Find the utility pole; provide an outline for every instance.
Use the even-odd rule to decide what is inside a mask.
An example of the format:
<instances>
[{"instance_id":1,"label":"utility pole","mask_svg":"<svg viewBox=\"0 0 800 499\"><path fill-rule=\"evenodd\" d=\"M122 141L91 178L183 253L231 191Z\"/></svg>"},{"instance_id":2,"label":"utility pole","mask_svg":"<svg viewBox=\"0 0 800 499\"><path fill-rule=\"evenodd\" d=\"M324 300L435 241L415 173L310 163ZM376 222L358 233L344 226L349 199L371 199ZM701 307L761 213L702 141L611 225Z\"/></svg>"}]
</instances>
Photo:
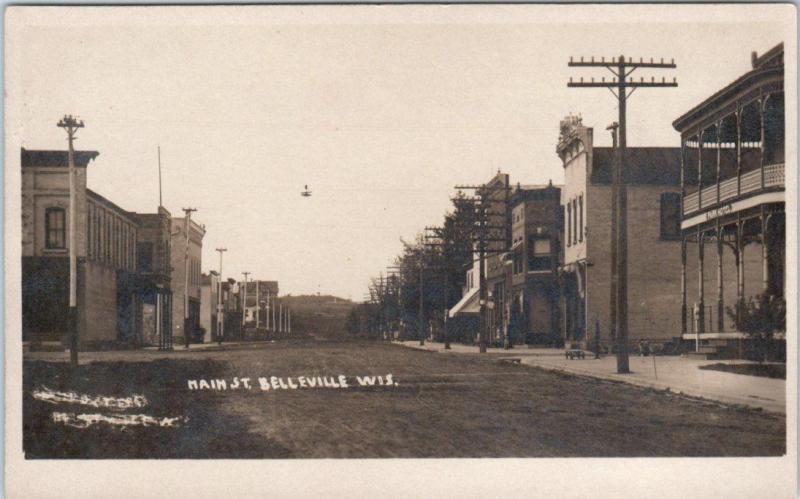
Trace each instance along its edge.
<instances>
[{"instance_id":1,"label":"utility pole","mask_svg":"<svg viewBox=\"0 0 800 499\"><path fill-rule=\"evenodd\" d=\"M489 216L496 217L508 211L507 203L505 212L501 214L493 212L489 209L494 202L506 203L505 198L501 200L492 199L493 195L502 189L509 190L508 183L504 181L502 186L493 186L485 184L475 186L471 185L456 185L455 189L475 189L476 197L471 199L476 200L477 221L475 229L474 239L477 249L478 259L479 267L479 302L480 306L479 345L479 353L486 353L488 344L489 322L487 315L488 293L486 278L486 259L488 255L502 254L510 249L509 230L506 223L502 225L496 225L489 222ZM492 242L503 242L503 248L489 247ZM494 237L497 230L504 230L502 237ZM509 220L504 216L504 220Z\"/></svg>"},{"instance_id":2,"label":"utility pole","mask_svg":"<svg viewBox=\"0 0 800 499\"><path fill-rule=\"evenodd\" d=\"M269 310L270 312L269 303L270 297L272 296L272 292L268 287L267 290L267 304L266 317L264 317L264 321L266 324L267 332L269 332Z\"/></svg>"},{"instance_id":3,"label":"utility pole","mask_svg":"<svg viewBox=\"0 0 800 499\"><path fill-rule=\"evenodd\" d=\"M190 323L188 307L189 287L189 249L190 235L189 225L191 218L191 213L198 210L194 208L183 208L185 215L184 223L185 239L184 266L184 318L184 332L185 348L188 349L190 342Z\"/></svg>"},{"instance_id":4,"label":"utility pole","mask_svg":"<svg viewBox=\"0 0 800 499\"><path fill-rule=\"evenodd\" d=\"M627 271L627 183L625 158L626 152L626 112L627 100L636 89L642 87L677 87L677 81L667 82L663 76L661 82L657 82L653 76L648 83L643 77L637 82L628 76L639 68L664 69L676 69L674 59L667 63L662 59L656 63L652 58L647 62L640 58L638 63L622 55L607 61L603 58L597 62L593 56L590 61L575 61L571 58L568 65L572 67L604 67L616 76L607 83L603 77L599 83L593 78L587 83L582 78L577 83L570 79L567 87L603 87L609 89L618 100L619 126L617 131L618 141L615 165L612 177L612 185L616 187L616 197L612 202L616 204L617 216L616 233L611 236L616 238L616 265L612 272L616 274L616 309L617 373L629 373L628 334Z\"/></svg>"},{"instance_id":5,"label":"utility pole","mask_svg":"<svg viewBox=\"0 0 800 499\"><path fill-rule=\"evenodd\" d=\"M277 295L273 297L272 298L272 322L273 332L277 333L279 332L278 327L277 316L276 318L277 310L276 303Z\"/></svg>"},{"instance_id":6,"label":"utility pole","mask_svg":"<svg viewBox=\"0 0 800 499\"><path fill-rule=\"evenodd\" d=\"M250 272L242 272L244 279L244 284L242 292L243 293L242 306L242 320L241 325L242 339L244 336L246 320L247 298L247 279Z\"/></svg>"},{"instance_id":7,"label":"utility pole","mask_svg":"<svg viewBox=\"0 0 800 499\"><path fill-rule=\"evenodd\" d=\"M423 270L424 264L422 260L421 254L418 262L419 278L419 309L418 313L419 333L419 344L424 347L425 341L425 337L423 331L427 329L424 325L424 283Z\"/></svg>"},{"instance_id":8,"label":"utility pole","mask_svg":"<svg viewBox=\"0 0 800 499\"><path fill-rule=\"evenodd\" d=\"M616 182L612 181L611 192L611 229L610 246L611 250L610 255L611 264L610 293L609 295L610 305L609 311L610 323L609 327L611 336L609 339L612 343L616 341L617 321L617 251L617 204L618 190ZM612 139L612 145L615 157L617 156L619 123L615 121L608 125L606 129L611 131Z\"/></svg>"},{"instance_id":9,"label":"utility pole","mask_svg":"<svg viewBox=\"0 0 800 499\"><path fill-rule=\"evenodd\" d=\"M69 233L68 237L69 255L69 298L68 327L70 342L70 363L73 368L78 367L78 348L79 344L78 335L77 284L77 251L76 244L77 202L76 198L77 194L75 182L76 174L73 143L76 138L77 129L84 127L84 122L70 115L65 115L63 119L58 122L57 126L64 129L67 133L68 147L69 204Z\"/></svg>"},{"instance_id":10,"label":"utility pole","mask_svg":"<svg viewBox=\"0 0 800 499\"><path fill-rule=\"evenodd\" d=\"M256 288L256 333L258 333L258 329L260 325L260 313L261 309L260 296L260 282L257 280L255 280Z\"/></svg>"},{"instance_id":11,"label":"utility pole","mask_svg":"<svg viewBox=\"0 0 800 499\"><path fill-rule=\"evenodd\" d=\"M222 344L224 333L224 310L222 297L223 291L223 277L222 271L223 253L227 251L227 248L216 248L220 258L219 263L218 295L217 312L217 340L220 345Z\"/></svg>"},{"instance_id":12,"label":"utility pole","mask_svg":"<svg viewBox=\"0 0 800 499\"><path fill-rule=\"evenodd\" d=\"M160 146L157 147L158 159L158 169L159 191L159 207L163 206L162 189L162 177L160 147Z\"/></svg>"}]
</instances>

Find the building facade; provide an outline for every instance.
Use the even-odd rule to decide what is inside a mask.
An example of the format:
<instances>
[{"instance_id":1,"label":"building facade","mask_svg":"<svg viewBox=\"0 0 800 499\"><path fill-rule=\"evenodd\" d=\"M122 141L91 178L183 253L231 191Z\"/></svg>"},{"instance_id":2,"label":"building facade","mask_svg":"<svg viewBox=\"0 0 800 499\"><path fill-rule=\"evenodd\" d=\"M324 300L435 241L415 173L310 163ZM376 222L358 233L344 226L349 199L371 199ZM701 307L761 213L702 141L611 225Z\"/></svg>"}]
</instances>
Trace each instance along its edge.
<instances>
[{"instance_id":1,"label":"building facade","mask_svg":"<svg viewBox=\"0 0 800 499\"><path fill-rule=\"evenodd\" d=\"M484 201L485 210L483 214L488 228L486 232L487 239L486 244L485 266L487 293L487 308L486 312L487 340L490 345L500 345L506 340L506 333L510 318L507 312L508 297L511 269L506 257L511 245L511 218L510 201L512 193L512 188L509 184L509 175L498 171L496 175L476 192Z\"/></svg>"},{"instance_id":2,"label":"building facade","mask_svg":"<svg viewBox=\"0 0 800 499\"><path fill-rule=\"evenodd\" d=\"M137 252L137 268L141 298L141 334L144 345L157 345L162 348L170 348L172 343L172 307L171 274L172 270L171 255L171 213L161 205L156 213L137 214L138 225Z\"/></svg>"},{"instance_id":3,"label":"building facade","mask_svg":"<svg viewBox=\"0 0 800 499\"><path fill-rule=\"evenodd\" d=\"M212 342L216 338L217 324L217 312L219 304L220 277L217 272L212 270L207 274L203 273L201 276L201 285L200 326L204 331L203 342Z\"/></svg>"},{"instance_id":4,"label":"building facade","mask_svg":"<svg viewBox=\"0 0 800 499\"><path fill-rule=\"evenodd\" d=\"M512 343L556 344L559 339L559 284L558 280L560 227L560 188L551 184L544 186L517 186L510 200L512 230L511 263L511 276L506 314L510 317L509 328Z\"/></svg>"},{"instance_id":5,"label":"building facade","mask_svg":"<svg viewBox=\"0 0 800 499\"><path fill-rule=\"evenodd\" d=\"M783 44L779 44L762 55L752 54L752 69L675 120L673 126L681 134L681 233L683 286L678 294L681 298L680 329L684 339L696 341L696 346L722 344L742 337L727 312L728 308L759 294L782 297L784 293L785 246L785 122Z\"/></svg>"},{"instance_id":6,"label":"building facade","mask_svg":"<svg viewBox=\"0 0 800 499\"><path fill-rule=\"evenodd\" d=\"M593 129L585 126L579 117L570 116L562 120L557 150L565 170L565 181L561 193L561 207L563 220L562 249L563 260L560 270L562 333L565 341L586 344L599 328L602 344L612 342L611 291L612 243L611 230L612 195L611 185L615 148L593 147ZM680 194L680 148L628 147L626 155L627 213L628 325L630 341L647 340L654 343L671 342L680 335L680 319L681 253L679 208Z\"/></svg>"},{"instance_id":7,"label":"building facade","mask_svg":"<svg viewBox=\"0 0 800 499\"><path fill-rule=\"evenodd\" d=\"M79 341L82 348L93 344L122 343L139 344L142 340L137 320L140 303L136 278L138 223L135 215L87 188L87 165L100 154L93 151L76 151L75 156L76 255L78 259L77 292ZM22 186L22 281L23 341L59 341L66 345L68 331L69 235L69 180L67 151L27 150L23 148L21 152Z\"/></svg>"},{"instance_id":8,"label":"building facade","mask_svg":"<svg viewBox=\"0 0 800 499\"><path fill-rule=\"evenodd\" d=\"M172 332L176 343L185 345L187 333L191 342L202 342L204 335L200 325L201 293L201 266L202 244L205 233L205 227L192 220L185 217L174 217L171 221L171 261L172 273L171 277L172 303ZM188 327L189 331L184 331Z\"/></svg>"}]
</instances>

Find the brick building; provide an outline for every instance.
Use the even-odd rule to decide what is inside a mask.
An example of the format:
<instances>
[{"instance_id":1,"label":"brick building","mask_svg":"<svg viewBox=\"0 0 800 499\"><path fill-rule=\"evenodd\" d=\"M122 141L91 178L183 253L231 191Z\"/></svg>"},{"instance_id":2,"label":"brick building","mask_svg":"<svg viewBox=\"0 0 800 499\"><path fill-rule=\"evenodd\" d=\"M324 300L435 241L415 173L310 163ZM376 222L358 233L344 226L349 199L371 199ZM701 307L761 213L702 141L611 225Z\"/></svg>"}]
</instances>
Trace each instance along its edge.
<instances>
[{"instance_id":1,"label":"brick building","mask_svg":"<svg viewBox=\"0 0 800 499\"><path fill-rule=\"evenodd\" d=\"M87 188L87 165L99 155L94 151L76 151L75 156L76 253L78 260L77 290L78 310L78 330L81 346L121 342L138 344L141 340L136 323L139 304L136 282L136 246L138 227L136 216ZM69 179L67 151L27 150L23 148L21 152L22 187L22 297L23 341L60 341L67 344L68 323L69 241Z\"/></svg>"},{"instance_id":2,"label":"brick building","mask_svg":"<svg viewBox=\"0 0 800 499\"><path fill-rule=\"evenodd\" d=\"M188 316L189 337L191 342L203 342L200 320L201 298L201 266L202 244L205 233L205 226L201 225L190 219L183 217L173 217L171 223L171 261L172 273L171 278L172 302L172 331L176 343L185 344L185 323L184 319Z\"/></svg>"},{"instance_id":3,"label":"brick building","mask_svg":"<svg viewBox=\"0 0 800 499\"><path fill-rule=\"evenodd\" d=\"M171 213L160 205L156 214L136 214L139 227L137 241L137 268L141 301L141 336L144 344L157 345L163 348L170 348L172 341L172 304L171 275L172 270L171 257Z\"/></svg>"},{"instance_id":4,"label":"brick building","mask_svg":"<svg viewBox=\"0 0 800 499\"><path fill-rule=\"evenodd\" d=\"M509 325L512 343L557 343L559 336L559 289L558 276L560 229L560 188L551 184L541 186L517 185L510 199L512 236L509 296L506 313L510 318Z\"/></svg>"},{"instance_id":5,"label":"brick building","mask_svg":"<svg viewBox=\"0 0 800 499\"><path fill-rule=\"evenodd\" d=\"M783 297L785 265L785 123L783 43L760 56L752 53L752 69L678 118L672 125L680 132L683 164L681 171L681 223L682 265L685 285L677 293L681 300L680 321L683 338L711 348L742 337L727 316L726 308L761 293ZM716 257L709 263L704 253L710 253Z\"/></svg>"},{"instance_id":6,"label":"brick building","mask_svg":"<svg viewBox=\"0 0 800 499\"><path fill-rule=\"evenodd\" d=\"M611 188L614 148L593 146L593 129L583 125L580 117L570 116L562 120L557 150L565 170L565 182L561 192L563 224L562 248L563 260L560 271L560 284L562 300L562 331L565 340L580 343L592 339L597 323L604 345L610 341L611 259ZM653 343L673 341L680 333L681 248L679 207L680 197L680 149L659 147L628 147L626 155L626 178L628 197L627 225L628 269L628 325L630 342L645 339Z\"/></svg>"}]
</instances>

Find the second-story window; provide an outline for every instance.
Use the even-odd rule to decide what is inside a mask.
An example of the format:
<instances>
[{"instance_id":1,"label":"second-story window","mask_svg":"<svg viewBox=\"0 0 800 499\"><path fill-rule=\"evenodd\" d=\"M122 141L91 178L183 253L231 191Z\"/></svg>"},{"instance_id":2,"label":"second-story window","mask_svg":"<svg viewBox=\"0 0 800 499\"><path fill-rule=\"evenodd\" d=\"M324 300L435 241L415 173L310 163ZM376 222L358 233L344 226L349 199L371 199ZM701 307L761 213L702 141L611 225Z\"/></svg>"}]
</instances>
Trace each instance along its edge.
<instances>
[{"instance_id":1,"label":"second-story window","mask_svg":"<svg viewBox=\"0 0 800 499\"><path fill-rule=\"evenodd\" d=\"M566 237L566 243L567 247L572 246L572 230L571 226L572 222L572 213L571 202L568 202L566 206L566 225L565 229Z\"/></svg>"},{"instance_id":2,"label":"second-story window","mask_svg":"<svg viewBox=\"0 0 800 499\"><path fill-rule=\"evenodd\" d=\"M529 255L528 267L529 271L543 271L551 269L551 246L549 237L537 236L531 236L528 241Z\"/></svg>"},{"instance_id":3,"label":"second-story window","mask_svg":"<svg viewBox=\"0 0 800 499\"><path fill-rule=\"evenodd\" d=\"M47 208L45 212L45 228L46 236L45 245L47 249L66 249L66 211L62 208Z\"/></svg>"},{"instance_id":4,"label":"second-story window","mask_svg":"<svg viewBox=\"0 0 800 499\"><path fill-rule=\"evenodd\" d=\"M583 203L583 195L581 194L578 199L578 213L579 219L578 230L579 232L578 237L579 241L583 242L584 236Z\"/></svg>"},{"instance_id":5,"label":"second-story window","mask_svg":"<svg viewBox=\"0 0 800 499\"><path fill-rule=\"evenodd\" d=\"M572 202L573 219L572 222L573 236L572 236L574 245L578 243L578 229L577 222L578 218L577 199L573 199Z\"/></svg>"}]
</instances>

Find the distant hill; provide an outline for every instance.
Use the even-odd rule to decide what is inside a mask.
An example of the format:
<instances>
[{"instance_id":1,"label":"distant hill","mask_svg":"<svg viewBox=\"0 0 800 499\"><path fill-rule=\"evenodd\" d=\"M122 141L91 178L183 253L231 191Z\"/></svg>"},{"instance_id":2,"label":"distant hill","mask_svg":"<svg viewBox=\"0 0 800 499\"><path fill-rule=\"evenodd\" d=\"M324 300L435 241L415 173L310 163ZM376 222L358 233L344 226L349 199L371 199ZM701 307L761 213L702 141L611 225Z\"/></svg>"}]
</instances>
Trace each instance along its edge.
<instances>
[{"instance_id":1,"label":"distant hill","mask_svg":"<svg viewBox=\"0 0 800 499\"><path fill-rule=\"evenodd\" d=\"M288 295L280 298L284 305L289 307L292 311L292 332L311 334L326 337L337 337L346 335L344 327L347 315L355 303L346 299L330 295L302 295L294 296Z\"/></svg>"}]
</instances>

